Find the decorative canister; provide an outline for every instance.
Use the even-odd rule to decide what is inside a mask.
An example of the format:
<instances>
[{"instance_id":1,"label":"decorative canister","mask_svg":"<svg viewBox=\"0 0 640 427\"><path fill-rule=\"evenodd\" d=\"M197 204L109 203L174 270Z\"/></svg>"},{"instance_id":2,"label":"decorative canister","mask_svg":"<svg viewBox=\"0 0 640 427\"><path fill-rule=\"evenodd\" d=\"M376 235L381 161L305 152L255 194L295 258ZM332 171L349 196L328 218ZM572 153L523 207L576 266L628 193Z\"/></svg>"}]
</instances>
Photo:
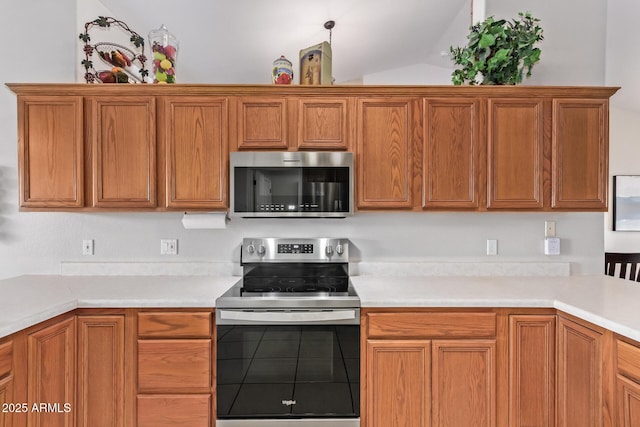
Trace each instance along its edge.
<instances>
[{"instance_id":1,"label":"decorative canister","mask_svg":"<svg viewBox=\"0 0 640 427\"><path fill-rule=\"evenodd\" d=\"M272 81L275 84L293 84L293 67L291 61L285 58L285 56L281 56L273 62Z\"/></svg>"},{"instance_id":2,"label":"decorative canister","mask_svg":"<svg viewBox=\"0 0 640 427\"><path fill-rule=\"evenodd\" d=\"M175 36L168 32L164 24L159 29L150 31L148 36L152 54L152 65L151 76L153 79L153 83L163 84L176 82L176 77L175 72L178 49L179 44Z\"/></svg>"}]
</instances>

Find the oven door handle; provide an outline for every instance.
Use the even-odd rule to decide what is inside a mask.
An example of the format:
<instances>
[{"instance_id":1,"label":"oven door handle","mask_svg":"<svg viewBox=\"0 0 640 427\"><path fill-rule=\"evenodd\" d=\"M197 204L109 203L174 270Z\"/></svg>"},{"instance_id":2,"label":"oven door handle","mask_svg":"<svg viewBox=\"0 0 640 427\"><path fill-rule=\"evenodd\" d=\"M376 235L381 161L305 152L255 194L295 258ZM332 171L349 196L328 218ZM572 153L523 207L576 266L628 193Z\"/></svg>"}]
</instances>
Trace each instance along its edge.
<instances>
[{"instance_id":1,"label":"oven door handle","mask_svg":"<svg viewBox=\"0 0 640 427\"><path fill-rule=\"evenodd\" d=\"M304 310L286 311L274 310L264 311L242 310L233 310L217 309L220 320L234 322L249 322L258 324L275 323L316 323L339 322L348 322L359 323L359 316L356 309L326 310Z\"/></svg>"}]
</instances>

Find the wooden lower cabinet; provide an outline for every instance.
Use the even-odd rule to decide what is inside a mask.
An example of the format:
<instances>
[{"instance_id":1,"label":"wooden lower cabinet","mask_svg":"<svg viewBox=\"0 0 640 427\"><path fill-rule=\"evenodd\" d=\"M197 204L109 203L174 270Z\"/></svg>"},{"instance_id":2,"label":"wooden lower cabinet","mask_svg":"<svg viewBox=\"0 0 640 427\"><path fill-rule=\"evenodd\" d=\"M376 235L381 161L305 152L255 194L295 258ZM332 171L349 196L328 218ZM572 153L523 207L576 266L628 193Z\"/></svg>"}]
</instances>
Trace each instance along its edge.
<instances>
[{"instance_id":1,"label":"wooden lower cabinet","mask_svg":"<svg viewBox=\"0 0 640 427\"><path fill-rule=\"evenodd\" d=\"M177 394L161 395L139 395L137 399L138 409L137 427L208 427L212 426L211 401L212 398L210 394L195 394L191 395Z\"/></svg>"},{"instance_id":2,"label":"wooden lower cabinet","mask_svg":"<svg viewBox=\"0 0 640 427\"><path fill-rule=\"evenodd\" d=\"M141 311L137 313L137 399L137 427L212 427L215 423L214 389L215 385L214 372L215 368L212 311L204 311L172 310L174 311Z\"/></svg>"},{"instance_id":3,"label":"wooden lower cabinet","mask_svg":"<svg viewBox=\"0 0 640 427\"><path fill-rule=\"evenodd\" d=\"M558 320L557 395L557 427L603 427L603 372L602 365L603 343L603 334L588 327L560 316Z\"/></svg>"},{"instance_id":4,"label":"wooden lower cabinet","mask_svg":"<svg viewBox=\"0 0 640 427\"><path fill-rule=\"evenodd\" d=\"M556 315L543 315L527 314L525 315L512 315L509 319L509 350L510 354L509 367L509 427L555 427L555 392L555 337Z\"/></svg>"},{"instance_id":5,"label":"wooden lower cabinet","mask_svg":"<svg viewBox=\"0 0 640 427\"><path fill-rule=\"evenodd\" d=\"M27 414L27 427L74 427L75 406L76 321L73 315L45 328L29 334L27 338L28 355L27 366L27 382L29 410ZM32 410L35 404L38 410Z\"/></svg>"},{"instance_id":6,"label":"wooden lower cabinet","mask_svg":"<svg viewBox=\"0 0 640 427\"><path fill-rule=\"evenodd\" d=\"M12 427L12 413L9 409L7 405L14 403L13 398L13 376L9 376L3 379L0 379L0 427Z\"/></svg>"},{"instance_id":7,"label":"wooden lower cabinet","mask_svg":"<svg viewBox=\"0 0 640 427\"><path fill-rule=\"evenodd\" d=\"M78 316L77 321L78 325L77 408L77 427L124 427L124 361L125 357L124 340L124 315L119 315Z\"/></svg>"},{"instance_id":8,"label":"wooden lower cabinet","mask_svg":"<svg viewBox=\"0 0 640 427\"><path fill-rule=\"evenodd\" d=\"M434 427L463 426L490 427L496 425L496 340L457 340L443 341L439 340L433 342L432 369L432 414Z\"/></svg>"},{"instance_id":9,"label":"wooden lower cabinet","mask_svg":"<svg viewBox=\"0 0 640 427\"><path fill-rule=\"evenodd\" d=\"M431 342L424 340L368 340L366 352L366 380L368 384L365 398L368 411L366 418L368 427L426 427L431 425L430 416L430 391Z\"/></svg>"},{"instance_id":10,"label":"wooden lower cabinet","mask_svg":"<svg viewBox=\"0 0 640 427\"><path fill-rule=\"evenodd\" d=\"M617 375L617 380L618 419L618 427L640 427L640 383L631 380L621 375Z\"/></svg>"}]
</instances>

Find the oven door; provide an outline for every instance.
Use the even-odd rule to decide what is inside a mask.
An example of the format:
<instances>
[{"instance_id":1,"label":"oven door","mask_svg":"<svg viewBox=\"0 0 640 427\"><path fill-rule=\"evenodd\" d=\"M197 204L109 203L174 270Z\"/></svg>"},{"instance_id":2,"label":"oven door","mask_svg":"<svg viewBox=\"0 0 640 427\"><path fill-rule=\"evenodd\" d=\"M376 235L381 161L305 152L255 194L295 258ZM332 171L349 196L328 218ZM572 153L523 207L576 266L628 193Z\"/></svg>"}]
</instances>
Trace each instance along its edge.
<instances>
[{"instance_id":1,"label":"oven door","mask_svg":"<svg viewBox=\"0 0 640 427\"><path fill-rule=\"evenodd\" d=\"M217 325L217 427L284 426L359 427L360 406L359 401L360 346L359 309L279 310L241 310L220 309L216 311Z\"/></svg>"}]
</instances>

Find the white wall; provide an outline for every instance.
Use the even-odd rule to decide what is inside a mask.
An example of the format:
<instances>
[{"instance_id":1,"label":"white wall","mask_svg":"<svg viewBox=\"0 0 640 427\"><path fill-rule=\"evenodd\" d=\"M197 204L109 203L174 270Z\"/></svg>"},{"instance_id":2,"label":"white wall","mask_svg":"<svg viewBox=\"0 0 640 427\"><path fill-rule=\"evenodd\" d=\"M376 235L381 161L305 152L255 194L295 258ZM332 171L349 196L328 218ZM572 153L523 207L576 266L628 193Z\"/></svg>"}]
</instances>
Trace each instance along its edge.
<instances>
[{"instance_id":1,"label":"white wall","mask_svg":"<svg viewBox=\"0 0 640 427\"><path fill-rule=\"evenodd\" d=\"M0 278L29 273L58 273L60 261L234 261L241 237L270 235L283 236L330 235L350 237L357 249L355 256L365 261L410 259L414 260L567 261L572 262L572 274L599 274L602 269L603 234L602 230L603 214L593 213L516 214L502 213L359 213L355 217L343 220L233 220L227 230L185 230L180 226L180 214L87 214L65 213L19 213L17 205L16 107L15 96L4 86L0 91ZM78 36L82 29L77 21L75 0L59 0L55 2L40 0L24 0L12 4L11 12L0 15L0 27L9 43L5 43L3 56L13 58L11 66L4 66L0 71L0 82L74 82L81 45ZM556 258L542 256L543 223L545 219L555 219L562 242L563 256ZM159 240L163 238L178 238L180 255L172 258L160 257ZM487 238L499 239L499 255L495 258L484 255ZM81 240L95 239L95 257L81 256ZM98 14L86 18L86 9L77 9L79 21L94 19ZM599 71L593 70L594 74L584 80L598 81ZM590 49L582 54L591 55Z\"/></svg>"},{"instance_id":2,"label":"white wall","mask_svg":"<svg viewBox=\"0 0 640 427\"><path fill-rule=\"evenodd\" d=\"M638 54L637 39L630 34L637 25L637 18L640 14L640 3L635 0L617 0L608 2L608 22L606 68L606 85L621 86L620 90L611 100L610 125L610 184L614 175L640 175L640 145L638 136L640 135L640 80L637 75L640 68L640 58ZM605 250L611 252L640 252L640 233L612 231L613 217L612 218L613 195L611 190L610 195L609 211L605 217L604 228Z\"/></svg>"}]
</instances>

